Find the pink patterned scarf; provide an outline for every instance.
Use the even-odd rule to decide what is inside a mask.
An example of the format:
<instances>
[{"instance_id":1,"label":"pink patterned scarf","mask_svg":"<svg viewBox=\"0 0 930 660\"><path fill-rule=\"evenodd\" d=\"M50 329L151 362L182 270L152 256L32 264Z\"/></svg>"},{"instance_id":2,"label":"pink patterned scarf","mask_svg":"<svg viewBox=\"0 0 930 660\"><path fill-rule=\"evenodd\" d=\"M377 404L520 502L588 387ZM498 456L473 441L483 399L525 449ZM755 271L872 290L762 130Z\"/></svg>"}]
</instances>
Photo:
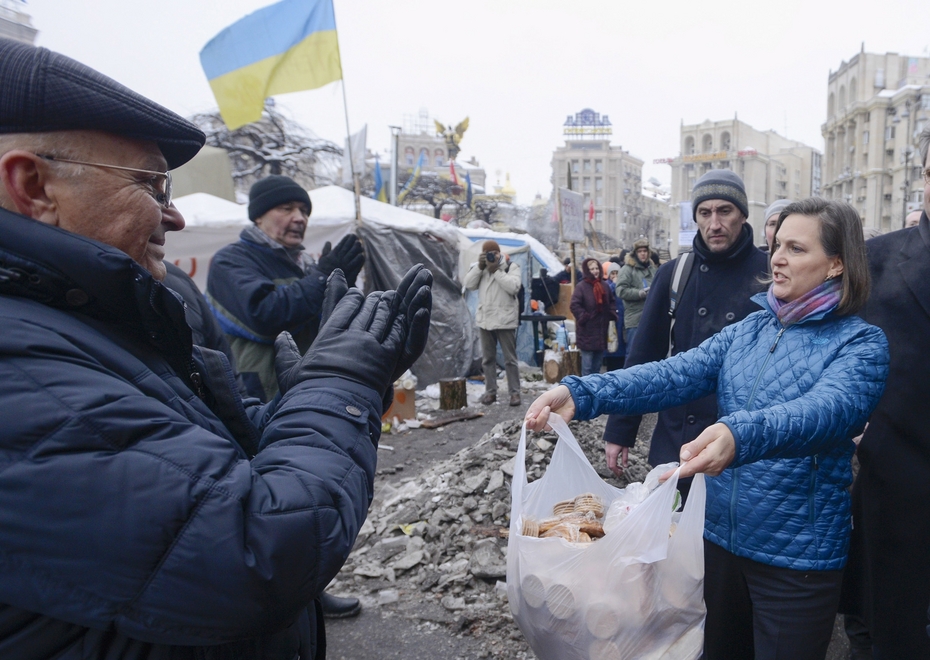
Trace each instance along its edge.
<instances>
[{"instance_id":1,"label":"pink patterned scarf","mask_svg":"<svg viewBox=\"0 0 930 660\"><path fill-rule=\"evenodd\" d=\"M839 304L842 294L842 277L837 277L826 281L795 300L787 303L776 298L770 285L767 294L767 301L781 323L785 327L801 321L813 315L827 311Z\"/></svg>"}]
</instances>

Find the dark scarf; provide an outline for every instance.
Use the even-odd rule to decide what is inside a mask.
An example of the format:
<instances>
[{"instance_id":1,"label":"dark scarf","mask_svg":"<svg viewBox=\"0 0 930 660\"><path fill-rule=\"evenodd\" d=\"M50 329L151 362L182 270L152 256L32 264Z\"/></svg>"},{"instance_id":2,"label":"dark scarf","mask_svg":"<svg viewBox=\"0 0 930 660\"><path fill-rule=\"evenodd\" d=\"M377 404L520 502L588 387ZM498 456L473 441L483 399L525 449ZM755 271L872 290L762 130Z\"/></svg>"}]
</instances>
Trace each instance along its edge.
<instances>
[{"instance_id":1,"label":"dark scarf","mask_svg":"<svg viewBox=\"0 0 930 660\"><path fill-rule=\"evenodd\" d=\"M726 251L720 252L712 252L707 246L698 230L693 242L693 250L704 260L711 263L722 262L729 260L738 260L744 257L747 251L757 249L753 243L753 234L751 226L747 223L743 224L741 233L737 240Z\"/></svg>"}]
</instances>

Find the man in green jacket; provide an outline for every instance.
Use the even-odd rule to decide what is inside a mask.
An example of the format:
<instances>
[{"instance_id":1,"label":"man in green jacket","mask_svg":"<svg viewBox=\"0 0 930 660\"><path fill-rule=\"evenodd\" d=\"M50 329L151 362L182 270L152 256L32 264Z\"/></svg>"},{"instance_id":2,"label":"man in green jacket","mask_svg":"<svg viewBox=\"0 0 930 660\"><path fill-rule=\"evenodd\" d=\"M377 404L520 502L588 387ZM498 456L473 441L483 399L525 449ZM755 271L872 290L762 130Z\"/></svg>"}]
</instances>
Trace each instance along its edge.
<instances>
[{"instance_id":1,"label":"man in green jacket","mask_svg":"<svg viewBox=\"0 0 930 660\"><path fill-rule=\"evenodd\" d=\"M642 316L646 298L657 269L656 265L651 261L651 253L648 238L641 238L634 243L632 251L626 255L625 264L621 269L616 284L616 295L624 302L624 314L625 340L629 349Z\"/></svg>"}]
</instances>

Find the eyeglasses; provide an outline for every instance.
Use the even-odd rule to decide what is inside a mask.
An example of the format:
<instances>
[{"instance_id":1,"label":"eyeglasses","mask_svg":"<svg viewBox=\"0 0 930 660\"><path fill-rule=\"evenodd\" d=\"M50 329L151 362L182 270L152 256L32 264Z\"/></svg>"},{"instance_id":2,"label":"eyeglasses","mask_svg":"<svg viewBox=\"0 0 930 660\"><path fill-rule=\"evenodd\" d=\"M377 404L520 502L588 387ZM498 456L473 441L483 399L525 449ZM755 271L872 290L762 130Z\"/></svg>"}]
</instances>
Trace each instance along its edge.
<instances>
[{"instance_id":1,"label":"eyeglasses","mask_svg":"<svg viewBox=\"0 0 930 660\"><path fill-rule=\"evenodd\" d=\"M63 158L45 154L35 154L41 158L49 161L119 170L152 176L152 178L144 183L150 188L150 193L155 200L165 208L169 208L171 203L172 181L170 172L161 172L115 165L89 162Z\"/></svg>"}]
</instances>

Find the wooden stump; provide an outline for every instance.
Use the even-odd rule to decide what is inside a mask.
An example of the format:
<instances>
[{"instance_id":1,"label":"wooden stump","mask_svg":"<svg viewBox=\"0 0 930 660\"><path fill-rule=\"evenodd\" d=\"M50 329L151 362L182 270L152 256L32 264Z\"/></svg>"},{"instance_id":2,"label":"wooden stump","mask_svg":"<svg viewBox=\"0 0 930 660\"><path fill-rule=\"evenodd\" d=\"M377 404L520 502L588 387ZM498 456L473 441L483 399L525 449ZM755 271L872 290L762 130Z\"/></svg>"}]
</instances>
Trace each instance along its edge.
<instances>
[{"instance_id":1,"label":"wooden stump","mask_svg":"<svg viewBox=\"0 0 930 660\"><path fill-rule=\"evenodd\" d=\"M576 350L563 351L563 361L562 359L563 370L562 377L570 375L581 376L581 352Z\"/></svg>"},{"instance_id":2,"label":"wooden stump","mask_svg":"<svg viewBox=\"0 0 930 660\"><path fill-rule=\"evenodd\" d=\"M464 378L440 379L440 409L445 410L457 410L467 406L466 387L466 382Z\"/></svg>"},{"instance_id":3,"label":"wooden stump","mask_svg":"<svg viewBox=\"0 0 930 660\"><path fill-rule=\"evenodd\" d=\"M580 351L559 351L547 350L545 354L543 369L543 374L547 383L557 383L566 376L571 375L581 375Z\"/></svg>"}]
</instances>

